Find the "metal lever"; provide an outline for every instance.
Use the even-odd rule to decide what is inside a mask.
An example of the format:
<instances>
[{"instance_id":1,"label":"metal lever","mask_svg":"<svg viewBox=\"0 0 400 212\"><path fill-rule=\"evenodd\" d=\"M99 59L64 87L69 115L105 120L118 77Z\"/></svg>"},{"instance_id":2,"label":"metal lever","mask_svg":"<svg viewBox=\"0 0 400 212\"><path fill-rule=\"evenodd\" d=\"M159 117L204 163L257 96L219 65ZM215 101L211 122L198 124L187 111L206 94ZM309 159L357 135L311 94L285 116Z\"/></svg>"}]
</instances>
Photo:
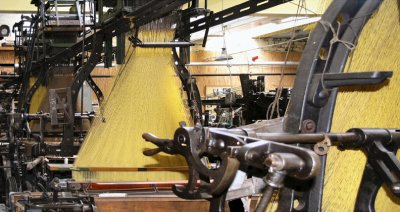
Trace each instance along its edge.
<instances>
[{"instance_id":1,"label":"metal lever","mask_svg":"<svg viewBox=\"0 0 400 212\"><path fill-rule=\"evenodd\" d=\"M393 72L389 71L375 71L373 72L367 72L345 73L338 73L340 74L329 73L325 74L323 78L324 80L324 85L328 88L332 88L344 86L368 85L378 84L383 82L387 79L393 76Z\"/></svg>"},{"instance_id":2,"label":"metal lever","mask_svg":"<svg viewBox=\"0 0 400 212\"><path fill-rule=\"evenodd\" d=\"M319 107L323 107L327 102L329 98L331 93L331 89L344 86L353 86L374 85L382 83L393 75L393 72L389 71L374 71L372 72L367 72L345 73L334 73L316 74L312 80L312 83L310 84L310 88L312 92L309 93L308 100L310 102L315 106Z\"/></svg>"},{"instance_id":3,"label":"metal lever","mask_svg":"<svg viewBox=\"0 0 400 212\"><path fill-rule=\"evenodd\" d=\"M358 193L355 207L355 211L364 211L375 212L374 205L377 193L382 184L385 183L393 194L400 197L400 161L395 157L400 144L400 130L374 129L352 129L348 132L354 132L359 135L359 139L354 142L346 142L339 145L344 148L360 148L364 149L367 155L367 163L364 170L363 176Z\"/></svg>"},{"instance_id":4,"label":"metal lever","mask_svg":"<svg viewBox=\"0 0 400 212\"><path fill-rule=\"evenodd\" d=\"M173 143L173 141L168 139L161 139L154 135L150 133L144 133L142 136L142 137L145 141L150 142L158 146L158 148L152 149L150 149L143 151L143 154L147 156L151 156L159 153L163 151L169 154L176 154L174 150L172 149Z\"/></svg>"},{"instance_id":5,"label":"metal lever","mask_svg":"<svg viewBox=\"0 0 400 212\"><path fill-rule=\"evenodd\" d=\"M150 149L143 151L143 154L146 156L152 156L161 152L162 150L160 148L156 148L154 149Z\"/></svg>"}]
</instances>

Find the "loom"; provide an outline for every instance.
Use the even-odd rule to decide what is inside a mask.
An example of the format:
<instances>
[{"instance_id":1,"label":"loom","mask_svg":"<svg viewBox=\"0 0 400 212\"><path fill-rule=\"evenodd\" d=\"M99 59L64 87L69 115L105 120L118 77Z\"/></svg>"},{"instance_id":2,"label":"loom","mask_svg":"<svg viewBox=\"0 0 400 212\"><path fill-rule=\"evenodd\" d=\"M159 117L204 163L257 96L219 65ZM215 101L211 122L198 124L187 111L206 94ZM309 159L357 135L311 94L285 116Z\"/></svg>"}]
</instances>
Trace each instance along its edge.
<instances>
[{"instance_id":1,"label":"loom","mask_svg":"<svg viewBox=\"0 0 400 212\"><path fill-rule=\"evenodd\" d=\"M289 103L280 101L282 87L278 88L275 95L270 96L273 119L256 121L265 111L251 104L261 99L248 83L253 83L248 76L241 75L244 97L238 103L254 113L244 125L229 129L207 126L203 117L202 102L195 78L188 70L190 49L194 44L188 41L191 34L204 30L203 48L207 41L209 28L282 4L286 0L250 0L215 13L195 0L132 1L112 0L90 1L50 1L32 0L39 11L30 17L25 17L13 27L16 35L16 50L19 63L13 76L1 75L2 91L1 105L8 111L0 114L2 139L0 147L1 159L0 170L6 184L0 186L9 210L48 210L79 211L152 210L143 204L141 209L132 203L139 198L151 199L160 194L165 200L156 203L175 202L179 210L192 210L226 211L226 201L253 196L256 203L255 211L275 210L280 211L382 211L399 210L400 180L400 163L396 155L400 142L400 132L396 118L398 68L396 36L399 25L398 3L394 0L333 1L311 33L299 64ZM114 56L119 70L111 91L104 93L91 76L99 63L112 68ZM238 186L232 186L237 175L249 176ZM98 111L86 105L95 97L100 105ZM62 6L71 7L67 15L59 10ZM232 109L233 103L226 100L228 96L222 101ZM68 30L68 37L60 33L66 26ZM116 47L111 41L116 36ZM120 105L128 100L132 103Z\"/></svg>"}]
</instances>

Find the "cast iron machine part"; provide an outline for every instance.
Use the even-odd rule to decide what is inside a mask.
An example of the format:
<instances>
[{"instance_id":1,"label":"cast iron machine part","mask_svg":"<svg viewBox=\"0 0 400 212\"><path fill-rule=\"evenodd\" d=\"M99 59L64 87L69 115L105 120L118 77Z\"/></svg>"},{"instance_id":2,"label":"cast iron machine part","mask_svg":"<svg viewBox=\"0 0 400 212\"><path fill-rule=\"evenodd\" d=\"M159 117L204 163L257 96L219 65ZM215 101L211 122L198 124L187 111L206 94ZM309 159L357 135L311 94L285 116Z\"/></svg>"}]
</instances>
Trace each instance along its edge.
<instances>
[{"instance_id":1,"label":"cast iron machine part","mask_svg":"<svg viewBox=\"0 0 400 212\"><path fill-rule=\"evenodd\" d=\"M16 200L21 204L24 205L26 211L36 210L43 211L51 211L55 210L60 211L79 211L86 212L97 211L93 203L94 202L93 198L87 195L80 192L82 188L81 184L68 180L62 180L55 177L49 184L51 192L46 191L39 197L30 195L29 192L25 194L23 199Z\"/></svg>"},{"instance_id":2,"label":"cast iron machine part","mask_svg":"<svg viewBox=\"0 0 400 212\"><path fill-rule=\"evenodd\" d=\"M321 143L331 145L337 145L343 148L362 148L367 153L368 161L358 195L355 210L373 211L376 194L383 182L386 184L394 195L399 196L400 192L398 188L400 184L400 163L395 156L400 143L400 130L392 129L351 129L345 133L318 133L300 134L255 132L249 128L224 129L202 127L198 125L194 127L187 127L181 122L181 127L176 130L173 140L165 139L160 139L149 133L142 134L144 139L157 145L157 149L144 150L144 154L149 156L162 152L170 154L179 154L184 156L189 166L189 181L186 187L176 185L172 188L176 195L185 199L207 199L211 200L210 211L223 211L228 188L232 182L237 170L243 166L256 168L264 173L264 183L258 183L258 186L264 186L263 196L255 211L264 211L271 199L274 189L283 187L285 176L303 180L315 177L320 170L320 160L316 153L306 148L296 146L292 144L313 144L317 147L321 147ZM218 158L219 166L210 168L210 164L204 163L204 157L213 158ZM243 193L244 197L252 193ZM253 190L260 191L260 187Z\"/></svg>"},{"instance_id":3,"label":"cast iron machine part","mask_svg":"<svg viewBox=\"0 0 400 212\"><path fill-rule=\"evenodd\" d=\"M145 155L150 156L158 153L162 151L171 154L179 154L184 156L189 166L189 181L186 186L176 185L173 188L174 193L178 196L185 199L206 199L210 200L210 211L224 211L224 205L228 189L233 180L238 169L241 164L254 167L265 175L267 184L262 203L258 207L257 211L261 211L265 210L274 189L282 186L283 179L287 176L305 180L314 177L318 172L320 168L319 156L312 151L294 146L245 136L240 136L218 128L208 128L197 125L194 127L187 127L181 122L181 127L176 130L173 140L165 139L160 139L153 135L148 133L143 134L143 138L159 146L159 148L144 151Z\"/></svg>"}]
</instances>

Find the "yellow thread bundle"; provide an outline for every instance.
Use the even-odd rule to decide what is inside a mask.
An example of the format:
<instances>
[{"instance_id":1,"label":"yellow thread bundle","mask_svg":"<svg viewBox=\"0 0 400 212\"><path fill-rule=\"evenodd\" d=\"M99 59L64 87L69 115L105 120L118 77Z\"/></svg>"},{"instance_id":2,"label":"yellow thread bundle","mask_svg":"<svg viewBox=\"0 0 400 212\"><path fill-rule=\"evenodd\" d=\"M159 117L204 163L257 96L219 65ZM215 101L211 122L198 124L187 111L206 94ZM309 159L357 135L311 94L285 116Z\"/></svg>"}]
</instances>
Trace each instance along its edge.
<instances>
[{"instance_id":1,"label":"yellow thread bundle","mask_svg":"<svg viewBox=\"0 0 400 212\"><path fill-rule=\"evenodd\" d=\"M39 112L40 110L44 100L47 95L47 90L45 86L40 85L37 90L32 97L31 104L29 109L30 113L32 113ZM30 80L30 89L37 79L36 77L31 77Z\"/></svg>"},{"instance_id":2,"label":"yellow thread bundle","mask_svg":"<svg viewBox=\"0 0 400 212\"><path fill-rule=\"evenodd\" d=\"M180 82L175 72L170 48L152 48L144 49L138 48L132 49L133 55L120 75L110 96L104 106L103 117L96 118L81 148L74 166L76 168L105 167L127 167L131 168L188 166L183 157L171 156L164 154L159 154L153 157L146 157L141 152L146 148L156 148L153 144L144 141L141 136L143 132L151 132L161 138L172 138L179 121L189 122L189 116L181 98ZM187 179L186 173L169 171L121 172L93 172L73 171L73 178L79 181L144 181L159 181ZM147 26L139 35L139 39L145 42L156 42L172 41L174 34L171 28L171 24L168 20L162 19Z\"/></svg>"},{"instance_id":3,"label":"yellow thread bundle","mask_svg":"<svg viewBox=\"0 0 400 212\"><path fill-rule=\"evenodd\" d=\"M332 127L332 132L342 132L354 127L367 127L400 128L400 107L398 107L400 100L399 90L400 76L400 35L400 29L398 5L397 0L384 0L378 12L369 21L366 25L359 39L350 68L348 63L347 69L351 72L362 71L387 70L394 71L393 77L387 85L383 86L373 86L369 88L358 90L342 89L338 96ZM345 151L340 151L332 147L328 154L328 160L325 179L325 185L323 199L323 211L353 211L356 197L366 160L366 156L360 151L347 150ZM387 196L387 192L381 189L377 196L376 207L376 211L400 211L400 199Z\"/></svg>"}]
</instances>

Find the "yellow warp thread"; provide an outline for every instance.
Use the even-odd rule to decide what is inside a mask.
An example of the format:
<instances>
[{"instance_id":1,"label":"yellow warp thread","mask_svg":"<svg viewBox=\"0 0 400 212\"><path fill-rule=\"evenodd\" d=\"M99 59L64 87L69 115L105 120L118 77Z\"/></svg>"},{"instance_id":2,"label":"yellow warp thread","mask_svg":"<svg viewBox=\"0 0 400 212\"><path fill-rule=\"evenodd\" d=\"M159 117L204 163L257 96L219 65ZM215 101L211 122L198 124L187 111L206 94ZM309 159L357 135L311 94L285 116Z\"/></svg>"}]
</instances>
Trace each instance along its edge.
<instances>
[{"instance_id":1,"label":"yellow warp thread","mask_svg":"<svg viewBox=\"0 0 400 212\"><path fill-rule=\"evenodd\" d=\"M350 89L342 89L338 96L333 121L332 132L342 132L354 127L400 128L400 108L398 105L400 101L399 89L400 77L400 50L400 29L398 5L397 0L385 0L376 14L369 20L361 34L356 49L353 54L352 62L347 64L347 69L350 72L359 72L379 70L385 70L394 71L394 74L389 83L383 86L372 86L368 88ZM350 150L340 151L335 148L331 148L328 154L323 201L323 211L354 211L354 207L358 189L366 161L366 157L363 152ZM381 189L378 194L375 207L377 211L400 211L400 199L392 197L387 191Z\"/></svg>"},{"instance_id":2,"label":"yellow warp thread","mask_svg":"<svg viewBox=\"0 0 400 212\"><path fill-rule=\"evenodd\" d=\"M91 127L75 162L74 167L79 168L102 167L129 167L134 168L187 166L183 157L171 156L162 153L152 157L147 157L142 154L143 149L155 148L155 145L144 141L141 136L145 132L150 132L161 138L173 138L174 132L177 128L180 121L185 121L189 123L190 118L182 100L181 84L175 72L170 48L135 48L126 54L134 54L128 62L116 82L115 86L103 108L103 113L96 119ZM73 171L74 180L103 182L110 181L156 181L179 180L187 179L186 172L160 171L130 172L111 172L105 171L93 172ZM138 35L143 42L156 41L172 41L174 34L170 27L167 29L146 30Z\"/></svg>"},{"instance_id":3,"label":"yellow warp thread","mask_svg":"<svg viewBox=\"0 0 400 212\"><path fill-rule=\"evenodd\" d=\"M40 84L38 88L36 91L33 95L31 101L30 107L29 108L29 112L32 113L40 112L42 104L45 99L47 95L47 89L45 86L41 85ZM38 79L35 77L32 77L29 79L30 89L36 81Z\"/></svg>"}]
</instances>

